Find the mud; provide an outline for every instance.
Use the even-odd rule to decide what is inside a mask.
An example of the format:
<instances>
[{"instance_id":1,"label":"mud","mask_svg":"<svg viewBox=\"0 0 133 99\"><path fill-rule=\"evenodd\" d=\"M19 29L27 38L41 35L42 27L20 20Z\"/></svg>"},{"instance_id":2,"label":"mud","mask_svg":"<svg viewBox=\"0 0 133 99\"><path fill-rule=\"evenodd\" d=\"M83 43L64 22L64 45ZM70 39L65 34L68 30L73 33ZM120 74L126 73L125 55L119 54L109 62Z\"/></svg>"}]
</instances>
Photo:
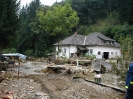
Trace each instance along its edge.
<instances>
[{"instance_id":1,"label":"mud","mask_svg":"<svg viewBox=\"0 0 133 99\"><path fill-rule=\"evenodd\" d=\"M76 75L72 74L68 74L60 73L61 74L53 73L35 73L32 70L41 70L43 68L45 68L46 64L38 62L40 63L30 63L23 64L23 68L20 70L22 70L19 76L21 77L18 80L17 77L17 70L16 72L12 71L13 73L10 75L16 75L9 78L11 79L6 79L0 83L0 89L3 89L14 93L14 99L124 99L125 95L125 93L118 91L115 90L111 88L102 86L97 84L85 81L82 77L76 78L77 74ZM88 76L90 75L84 75L84 77L89 78L91 79L92 78ZM39 94L41 96L36 96ZM31 67L33 69L31 70L30 70ZM103 79L106 79L106 75L105 78ZM108 75L107 77L109 77ZM39 67L40 65L40 68Z\"/></svg>"},{"instance_id":2,"label":"mud","mask_svg":"<svg viewBox=\"0 0 133 99\"><path fill-rule=\"evenodd\" d=\"M73 79L72 76L68 75L63 76L65 75L55 74L46 74L48 75L44 74L46 75L31 75L30 78L35 79L41 83L42 85L42 89L44 92L49 94L50 95L50 99L124 99L125 93L122 93L118 91L114 90L110 88L101 86L90 82L86 82L86 81L80 78L76 79Z\"/></svg>"}]
</instances>

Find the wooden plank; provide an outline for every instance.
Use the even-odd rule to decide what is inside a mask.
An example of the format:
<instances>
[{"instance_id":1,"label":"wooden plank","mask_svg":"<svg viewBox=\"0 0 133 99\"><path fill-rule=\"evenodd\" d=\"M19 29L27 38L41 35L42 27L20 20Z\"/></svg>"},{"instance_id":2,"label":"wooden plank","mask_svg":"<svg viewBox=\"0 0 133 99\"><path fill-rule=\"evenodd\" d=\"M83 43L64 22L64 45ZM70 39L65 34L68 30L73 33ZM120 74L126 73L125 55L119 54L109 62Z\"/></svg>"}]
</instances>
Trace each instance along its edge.
<instances>
[{"instance_id":1,"label":"wooden plank","mask_svg":"<svg viewBox=\"0 0 133 99\"><path fill-rule=\"evenodd\" d=\"M85 79L84 78L85 81L97 84L97 85L101 85L102 86L111 88L120 92L126 93L125 92L127 91L123 88L122 88L112 85L101 83L97 83L91 80Z\"/></svg>"},{"instance_id":2,"label":"wooden plank","mask_svg":"<svg viewBox=\"0 0 133 99\"><path fill-rule=\"evenodd\" d=\"M118 86L111 85L102 83L97 83L91 80L85 79L81 77L77 76L72 78L75 79L79 79L80 78L88 82L96 84L104 87L108 87L114 90L124 93L126 93L126 89L118 87Z\"/></svg>"}]
</instances>

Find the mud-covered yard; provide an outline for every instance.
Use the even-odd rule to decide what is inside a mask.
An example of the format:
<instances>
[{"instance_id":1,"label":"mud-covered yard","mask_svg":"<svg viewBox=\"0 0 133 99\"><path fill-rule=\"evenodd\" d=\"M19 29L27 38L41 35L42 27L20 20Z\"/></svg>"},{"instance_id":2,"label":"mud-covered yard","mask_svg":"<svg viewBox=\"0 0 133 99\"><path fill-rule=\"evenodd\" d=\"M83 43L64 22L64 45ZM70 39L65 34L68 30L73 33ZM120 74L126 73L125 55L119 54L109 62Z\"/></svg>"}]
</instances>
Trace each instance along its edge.
<instances>
[{"instance_id":1,"label":"mud-covered yard","mask_svg":"<svg viewBox=\"0 0 133 99\"><path fill-rule=\"evenodd\" d=\"M61 73L49 72L40 72L46 68L47 64L43 62L27 62L22 64L21 65L19 73L19 80L18 77L18 68L13 69L13 71L10 70L6 72L1 73L1 75L2 75L6 74L6 78L0 84L0 89L8 92L12 92L13 94L14 99L124 99L125 93L118 90L113 89L110 87L103 86L90 82L84 79L93 80L93 73L85 74L87 75L77 74L70 74L65 72ZM109 74L103 74L103 83L108 84L109 84L110 81L112 84L115 83L115 76L113 76ZM2 95L2 91L0 94Z\"/></svg>"}]
</instances>

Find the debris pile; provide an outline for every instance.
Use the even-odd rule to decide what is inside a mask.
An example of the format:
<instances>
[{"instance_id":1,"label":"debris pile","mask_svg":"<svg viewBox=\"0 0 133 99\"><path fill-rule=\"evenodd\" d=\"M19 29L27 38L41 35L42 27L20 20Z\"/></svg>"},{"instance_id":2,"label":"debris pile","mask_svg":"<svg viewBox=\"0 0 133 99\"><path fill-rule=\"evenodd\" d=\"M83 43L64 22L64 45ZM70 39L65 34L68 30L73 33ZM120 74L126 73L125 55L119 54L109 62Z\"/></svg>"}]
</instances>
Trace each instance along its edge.
<instances>
[{"instance_id":1,"label":"debris pile","mask_svg":"<svg viewBox=\"0 0 133 99\"><path fill-rule=\"evenodd\" d=\"M91 73L91 69L87 68L82 68L82 66L72 66L67 64L63 66L64 65L58 65L58 66L52 63L48 66L47 65L46 63L42 62L34 62L32 61L21 64L19 79L18 78L18 72L12 71L6 71L10 73L3 72L3 74L6 74L6 76L2 76L2 79L6 79L0 83L0 89L2 89L0 96L2 97L6 95L12 95L13 97L13 99L71 99L69 98L74 99L123 99L125 95L125 93L122 93L113 89L109 87L99 85L91 82L93 79L94 81L94 73ZM114 78L112 75L108 74L109 75L105 74L103 75L102 76L102 81L105 85L105 82L114 82L115 75ZM38 71L40 70L40 72L35 72L35 70ZM14 70L16 70L15 67ZM113 93L113 97L112 95Z\"/></svg>"},{"instance_id":2,"label":"debris pile","mask_svg":"<svg viewBox=\"0 0 133 99\"><path fill-rule=\"evenodd\" d=\"M13 93L11 92L9 92L5 90L1 90L0 93L0 98L5 99L13 99Z\"/></svg>"},{"instance_id":3,"label":"debris pile","mask_svg":"<svg viewBox=\"0 0 133 99\"><path fill-rule=\"evenodd\" d=\"M48 97L50 96L46 93L41 91L43 90L42 89L41 84L40 84L34 80L29 78L30 79L22 78L18 79L14 78L13 80L5 80L0 83L0 88L2 88L2 90L0 92L0 97L3 99L49 99ZM12 98L7 98L9 97L14 97Z\"/></svg>"}]
</instances>

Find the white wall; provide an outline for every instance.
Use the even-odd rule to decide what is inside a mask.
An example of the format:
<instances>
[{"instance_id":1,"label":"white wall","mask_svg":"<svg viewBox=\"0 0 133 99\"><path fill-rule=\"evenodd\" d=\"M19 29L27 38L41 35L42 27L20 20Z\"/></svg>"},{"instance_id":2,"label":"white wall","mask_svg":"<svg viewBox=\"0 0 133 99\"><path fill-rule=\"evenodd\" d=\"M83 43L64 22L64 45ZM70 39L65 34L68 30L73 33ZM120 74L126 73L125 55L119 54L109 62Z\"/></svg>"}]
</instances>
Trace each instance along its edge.
<instances>
[{"instance_id":1,"label":"white wall","mask_svg":"<svg viewBox=\"0 0 133 99\"><path fill-rule=\"evenodd\" d=\"M92 55L93 53L93 55L97 55L98 50L99 51L103 54L103 52L109 52L109 58L117 56L120 56L121 55L120 50L120 48L111 47L99 46L94 46L90 47L85 47L88 49L92 49L93 51ZM70 45L72 46L60 46L59 49L61 49L61 53L59 53L59 56L61 56L69 58L71 55L71 53L76 53L77 52L77 48L78 47L74 46ZM58 47L56 47L56 51L58 51ZM64 49L66 49L66 53L65 54ZM113 54L115 55L111 55L111 53L115 53ZM117 54L116 56L115 54L116 52Z\"/></svg>"},{"instance_id":2,"label":"white wall","mask_svg":"<svg viewBox=\"0 0 133 99\"><path fill-rule=\"evenodd\" d=\"M119 56L121 55L120 48L111 47L99 46L95 46L91 47L87 47L87 49L93 49L93 53L91 54L96 55L97 55L98 50L99 51L103 54L103 52L109 52L109 58L116 56ZM111 53L115 53L113 54L115 55L111 55ZM116 55L115 54L116 52L118 54ZM89 53L89 52L88 51L88 53Z\"/></svg>"},{"instance_id":3,"label":"white wall","mask_svg":"<svg viewBox=\"0 0 133 99\"><path fill-rule=\"evenodd\" d=\"M61 53L59 53L59 56L61 56L69 58L71 55L71 53L76 53L77 52L77 48L78 47L74 46L70 45L72 46L60 46L59 49L61 49ZM58 51L58 47L56 47L56 51ZM66 49L66 53L65 51Z\"/></svg>"}]
</instances>

